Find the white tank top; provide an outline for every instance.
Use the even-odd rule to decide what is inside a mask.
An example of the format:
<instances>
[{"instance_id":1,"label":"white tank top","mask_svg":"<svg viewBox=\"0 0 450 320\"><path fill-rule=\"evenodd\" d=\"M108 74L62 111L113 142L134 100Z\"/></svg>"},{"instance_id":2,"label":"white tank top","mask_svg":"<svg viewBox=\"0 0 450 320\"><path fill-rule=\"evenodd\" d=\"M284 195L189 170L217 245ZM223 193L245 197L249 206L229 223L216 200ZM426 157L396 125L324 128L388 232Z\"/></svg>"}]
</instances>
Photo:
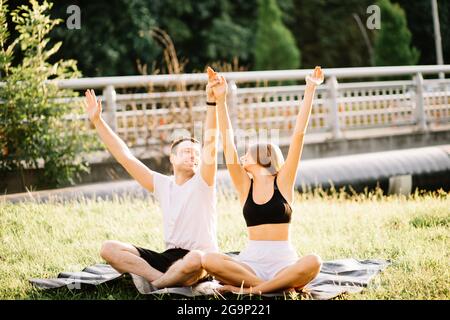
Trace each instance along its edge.
<instances>
[{"instance_id":1,"label":"white tank top","mask_svg":"<svg viewBox=\"0 0 450 320\"><path fill-rule=\"evenodd\" d=\"M173 176L168 176L155 172L153 176L154 182L154 196L159 201L163 214L164 236L166 247L167 249L176 248L181 248L189 250L201 250L207 252L218 252L217 235L216 191L214 186L210 186L206 183L198 170L193 177L181 185L177 185Z\"/></svg>"}]
</instances>

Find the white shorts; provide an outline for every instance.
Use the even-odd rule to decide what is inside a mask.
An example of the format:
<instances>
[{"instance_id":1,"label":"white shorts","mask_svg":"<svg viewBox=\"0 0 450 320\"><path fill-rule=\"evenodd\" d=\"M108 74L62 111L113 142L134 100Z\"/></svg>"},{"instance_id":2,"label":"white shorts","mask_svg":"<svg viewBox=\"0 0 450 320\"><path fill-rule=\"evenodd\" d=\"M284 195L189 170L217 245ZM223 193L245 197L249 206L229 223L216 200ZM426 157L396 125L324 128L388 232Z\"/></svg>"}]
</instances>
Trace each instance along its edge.
<instances>
[{"instance_id":1,"label":"white shorts","mask_svg":"<svg viewBox=\"0 0 450 320\"><path fill-rule=\"evenodd\" d=\"M247 246L236 258L238 261L247 265L254 271L257 277L264 281L267 281L273 278L278 272L286 267L291 265L298 261L299 258L294 248L289 241L271 241L249 240Z\"/></svg>"}]
</instances>

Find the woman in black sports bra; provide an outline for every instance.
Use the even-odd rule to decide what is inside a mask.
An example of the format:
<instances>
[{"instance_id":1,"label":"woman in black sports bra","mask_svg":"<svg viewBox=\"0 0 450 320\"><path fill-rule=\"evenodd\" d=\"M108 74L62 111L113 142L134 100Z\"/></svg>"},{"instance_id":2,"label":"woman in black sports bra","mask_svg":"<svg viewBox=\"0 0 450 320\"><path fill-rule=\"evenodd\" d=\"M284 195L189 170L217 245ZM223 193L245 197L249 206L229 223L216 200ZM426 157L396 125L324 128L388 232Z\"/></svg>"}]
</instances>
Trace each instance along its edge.
<instances>
[{"instance_id":1,"label":"woman in black sports bra","mask_svg":"<svg viewBox=\"0 0 450 320\"><path fill-rule=\"evenodd\" d=\"M202 265L213 277L225 284L220 291L240 291L242 285L244 292L263 293L303 287L316 277L321 267L321 258L315 254L299 257L289 240L289 228L291 219L295 180L303 145L303 141L310 115L315 88L323 82L324 76L320 67L316 67L312 75L307 77L303 103L300 109L286 160L277 146L267 143L259 143L250 147L239 163L226 103L227 85L224 78L220 75L220 83L213 88L217 105L219 124L227 167L243 207L243 214L248 228L249 240L246 248L235 258L219 253L206 253L202 259Z\"/></svg>"}]
</instances>

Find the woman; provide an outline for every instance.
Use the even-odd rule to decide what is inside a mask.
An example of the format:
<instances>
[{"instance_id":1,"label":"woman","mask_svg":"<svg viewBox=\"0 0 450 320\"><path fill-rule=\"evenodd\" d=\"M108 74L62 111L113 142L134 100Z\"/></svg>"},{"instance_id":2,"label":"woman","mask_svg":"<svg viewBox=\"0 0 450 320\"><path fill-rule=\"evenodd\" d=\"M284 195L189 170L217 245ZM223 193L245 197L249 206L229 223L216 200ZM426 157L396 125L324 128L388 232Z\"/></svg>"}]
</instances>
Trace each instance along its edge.
<instances>
[{"instance_id":1,"label":"woman","mask_svg":"<svg viewBox=\"0 0 450 320\"><path fill-rule=\"evenodd\" d=\"M226 104L227 84L223 76L218 76L220 81L213 89L218 111L219 128L222 138L226 164L239 197L248 229L249 241L247 247L234 259L222 253L210 253L203 256L202 261L203 267L218 280L225 284L220 291L264 293L295 288L301 289L318 275L321 267L321 258L314 254L299 258L289 240L290 226L294 193L294 184L303 146L303 142L311 110L315 88L323 82L324 76L320 67L316 67L312 75L307 77L303 103L297 118L286 161L278 147L272 144L259 143L250 147L239 163L236 147L233 140L233 134Z\"/></svg>"}]
</instances>

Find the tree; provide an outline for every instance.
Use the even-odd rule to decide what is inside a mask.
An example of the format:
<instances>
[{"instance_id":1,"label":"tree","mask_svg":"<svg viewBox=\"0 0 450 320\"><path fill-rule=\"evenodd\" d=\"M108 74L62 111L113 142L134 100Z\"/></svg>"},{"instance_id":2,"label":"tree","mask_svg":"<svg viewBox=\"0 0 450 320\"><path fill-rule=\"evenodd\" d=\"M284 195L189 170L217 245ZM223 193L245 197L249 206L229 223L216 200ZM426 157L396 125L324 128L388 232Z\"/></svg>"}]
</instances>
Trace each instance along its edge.
<instances>
[{"instance_id":1,"label":"tree","mask_svg":"<svg viewBox=\"0 0 450 320\"><path fill-rule=\"evenodd\" d=\"M258 0L258 7L257 32L256 30L254 51L255 65L255 70L272 69L294 69L300 67L300 52L291 33L283 23L281 12L275 0Z\"/></svg>"},{"instance_id":2,"label":"tree","mask_svg":"<svg viewBox=\"0 0 450 320\"><path fill-rule=\"evenodd\" d=\"M184 72L204 71L205 65L216 62L229 62L238 60L240 68L252 69L254 65L254 48L258 0L151 0L118 0L114 1L102 0L95 1L83 0L57 0L51 11L52 17L69 20L68 6L77 5L81 10L81 29L68 29L65 24L55 27L50 35L53 42L63 41L61 49L53 56L51 62L64 57L77 60L78 66L86 77L99 76L118 76L142 73L138 65L147 65L147 73L167 73L162 46L151 35L150 30L157 28L165 31L173 41L178 57L186 62ZM284 23L291 21L292 0L276 0L282 11L282 19ZM14 8L21 4L22 0L10 0L10 7ZM10 30L13 35L15 30Z\"/></svg>"},{"instance_id":3,"label":"tree","mask_svg":"<svg viewBox=\"0 0 450 320\"><path fill-rule=\"evenodd\" d=\"M240 62L247 65L251 63L252 54L251 21L254 0L239 0L235 1L225 0L187 0L183 1L173 0L153 0L148 2L149 9L159 28L167 32L173 41L178 55L182 60L186 60L185 72L204 71L205 65L221 60L231 62L236 56Z\"/></svg>"},{"instance_id":4,"label":"tree","mask_svg":"<svg viewBox=\"0 0 450 320\"><path fill-rule=\"evenodd\" d=\"M0 80L3 78L5 73L7 73L11 64L12 56L12 51L14 47L14 44L7 46L7 42L9 38L9 33L8 28L7 17L8 7L5 0L0 0L0 8L2 8L0 15ZM0 134L1 136L1 131Z\"/></svg>"},{"instance_id":5,"label":"tree","mask_svg":"<svg viewBox=\"0 0 450 320\"><path fill-rule=\"evenodd\" d=\"M8 171L21 173L22 183L25 184L23 172L27 168L35 169L43 167L44 173L42 183L48 186L57 186L75 182L74 178L82 171L87 171L87 166L82 156L83 152L89 151L90 142L81 123L67 118L69 114L80 113L82 108L77 109L62 98L77 96L73 91L60 89L52 80L68 79L81 76L74 60L61 60L54 64L49 64L48 59L58 51L62 43L57 43L50 47L48 35L60 21L52 19L47 15L52 5L45 1L41 5L35 0L30 0L30 6L20 6L11 14L18 36L12 45L21 53L22 60L15 66L2 63L4 86L0 87L0 144L2 151L0 162L0 174L5 175ZM2 55L13 47L10 46L6 49L7 35L4 31L7 27L4 19L7 9L2 3L2 13L0 20L2 24L1 34Z\"/></svg>"},{"instance_id":6,"label":"tree","mask_svg":"<svg viewBox=\"0 0 450 320\"><path fill-rule=\"evenodd\" d=\"M296 0L292 9L287 24L295 37L297 45L301 50L302 56L302 68L312 68L319 64L323 67L358 67L370 65L369 53L362 34L354 17L354 14L358 15L364 24L367 17L366 10L369 5L374 2L370 0ZM373 37L372 33L368 30L369 38Z\"/></svg>"},{"instance_id":7,"label":"tree","mask_svg":"<svg viewBox=\"0 0 450 320\"><path fill-rule=\"evenodd\" d=\"M68 19L67 7L76 3L81 9L81 29L69 29L63 24L53 30L51 34L52 41L59 41L63 42L61 49L54 57L55 59L68 58L77 60L80 68L86 76L113 76L138 74L138 67L139 63L152 65L161 55L162 50L149 34L151 28L157 26L155 19L149 8L149 1L145 0L90 1L86 0L80 0L75 2L71 0L57 0L51 14L58 19Z\"/></svg>"},{"instance_id":8,"label":"tree","mask_svg":"<svg viewBox=\"0 0 450 320\"><path fill-rule=\"evenodd\" d=\"M249 49L249 43L251 40L251 31L248 29L234 23L228 15L225 14L212 22L212 26L206 34L205 32L207 60L213 60L226 61L231 62L236 56L241 61L249 61L251 53Z\"/></svg>"},{"instance_id":9,"label":"tree","mask_svg":"<svg viewBox=\"0 0 450 320\"><path fill-rule=\"evenodd\" d=\"M63 45L57 57L68 57L78 60L80 68L86 76L119 76L139 73L138 63L147 64L149 72L168 73L162 54L164 48L150 36L150 30L155 27L165 31L173 41L179 58L187 61L185 72L202 71L206 64L220 60L230 61L236 56L243 64L250 64L252 59L252 43L251 31L253 27L255 0L238 1L220 0L207 0L203 1L193 0L136 0L132 1L124 0L111 1L103 0L95 1L79 0L75 2L81 8L82 21L80 30L70 30L66 28L55 28L51 37L58 41L63 41ZM59 18L67 18L66 8L75 3L71 0L58 0L52 13ZM81 50L88 47L90 50Z\"/></svg>"},{"instance_id":10,"label":"tree","mask_svg":"<svg viewBox=\"0 0 450 320\"><path fill-rule=\"evenodd\" d=\"M411 46L411 33L408 28L405 12L398 4L393 4L388 0L378 0L377 3L381 10L381 29L376 33L374 50L375 52L375 65L380 66L405 65L413 65L417 63L419 59L419 53L417 49Z\"/></svg>"},{"instance_id":11,"label":"tree","mask_svg":"<svg viewBox=\"0 0 450 320\"><path fill-rule=\"evenodd\" d=\"M401 0L393 0L397 3L405 10L408 22L408 27L412 34L412 44L421 52L420 57L419 64L428 65L437 63L436 58L434 35L434 31L430 0L419 1ZM439 19L442 41L442 45L444 57L444 63L450 63L450 0L437 0L438 5Z\"/></svg>"}]
</instances>

